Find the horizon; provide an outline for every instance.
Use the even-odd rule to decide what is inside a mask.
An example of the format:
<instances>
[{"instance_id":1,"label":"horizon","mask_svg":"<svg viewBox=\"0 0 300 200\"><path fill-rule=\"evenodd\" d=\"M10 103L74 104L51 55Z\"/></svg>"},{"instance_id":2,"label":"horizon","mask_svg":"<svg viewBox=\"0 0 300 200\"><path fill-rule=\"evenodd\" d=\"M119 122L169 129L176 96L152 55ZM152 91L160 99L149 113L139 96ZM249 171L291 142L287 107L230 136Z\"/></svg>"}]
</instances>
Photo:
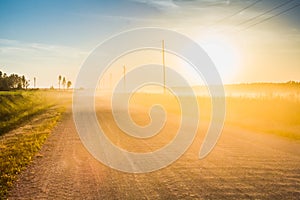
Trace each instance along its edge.
<instances>
[{"instance_id":1,"label":"horizon","mask_svg":"<svg viewBox=\"0 0 300 200\"><path fill-rule=\"evenodd\" d=\"M245 86L264 85L286 85L291 84L300 85L300 81L298 80L287 80L285 81L260 81L248 82L244 82L224 83L223 85L224 87L233 86ZM31 83L27 89L32 90L38 89L45 90L49 90L47 89L54 90L63 90L61 91L67 90L71 90L76 89L74 90L88 89L88 88L82 87L73 87L73 83L72 81L72 86L69 88L59 88L58 83L55 85L51 85L48 87L34 87ZM97 87L96 90L107 90L107 91L111 90L111 87L108 82L106 85L101 87L99 82ZM200 83L202 84L197 84L191 85L192 88L199 87L206 87L208 86L204 83ZM8 76L14 74L19 76L23 76L23 74L17 73L13 73L9 74L4 71L3 72L0 68L0 72L7 75ZM169 88L183 88L188 86L182 86L174 85ZM155 87L158 85L151 85L149 86L145 86L148 87ZM32 81L29 79L25 79L30 81ZM123 80L119 80L120 82ZM68 79L65 80L68 81ZM115 86L116 85L112 86L115 87ZM90 88L90 89L94 89L92 88Z\"/></svg>"}]
</instances>

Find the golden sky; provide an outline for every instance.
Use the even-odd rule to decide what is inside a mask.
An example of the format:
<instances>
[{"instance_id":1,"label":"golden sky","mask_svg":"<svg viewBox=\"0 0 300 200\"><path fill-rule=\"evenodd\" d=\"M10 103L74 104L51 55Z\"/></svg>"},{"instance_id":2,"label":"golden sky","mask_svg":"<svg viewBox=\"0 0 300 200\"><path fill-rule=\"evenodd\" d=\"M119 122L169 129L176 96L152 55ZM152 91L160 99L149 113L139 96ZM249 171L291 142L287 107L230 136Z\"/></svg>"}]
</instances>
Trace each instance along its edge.
<instances>
[{"instance_id":1,"label":"golden sky","mask_svg":"<svg viewBox=\"0 0 300 200\"><path fill-rule=\"evenodd\" d=\"M64 1L36 2L32 0L25 1L0 1L0 70L5 72L23 74L33 81L33 77L37 77L37 87L57 87L59 74L74 82L81 65L92 50L100 43L111 36L130 29L142 27L159 27L174 30L186 35L201 45L211 58L217 67L224 83L257 82L284 82L290 80L299 81L300 73L300 42L299 1L265 0L233 1L227 0L192 0L188 1L180 0L139 0L117 1ZM183 67L181 72L185 75L187 70ZM166 62L172 63L174 61L166 60ZM121 73L116 70L115 74Z\"/></svg>"}]
</instances>

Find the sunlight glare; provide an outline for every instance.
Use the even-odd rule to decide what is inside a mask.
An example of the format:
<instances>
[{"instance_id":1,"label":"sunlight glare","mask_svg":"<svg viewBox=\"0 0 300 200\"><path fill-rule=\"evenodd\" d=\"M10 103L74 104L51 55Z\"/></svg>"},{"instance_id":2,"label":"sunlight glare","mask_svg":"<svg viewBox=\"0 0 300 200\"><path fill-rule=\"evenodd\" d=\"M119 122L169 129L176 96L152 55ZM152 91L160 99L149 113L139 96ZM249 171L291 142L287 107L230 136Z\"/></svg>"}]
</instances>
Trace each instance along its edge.
<instances>
[{"instance_id":1,"label":"sunlight glare","mask_svg":"<svg viewBox=\"0 0 300 200\"><path fill-rule=\"evenodd\" d=\"M238 52L234 46L233 42L229 42L229 40L222 37L213 36L209 36L211 37L201 38L199 41L200 45L202 46L214 63L219 71L221 77L225 83L228 82L232 81L237 73L238 70L239 56Z\"/></svg>"}]
</instances>

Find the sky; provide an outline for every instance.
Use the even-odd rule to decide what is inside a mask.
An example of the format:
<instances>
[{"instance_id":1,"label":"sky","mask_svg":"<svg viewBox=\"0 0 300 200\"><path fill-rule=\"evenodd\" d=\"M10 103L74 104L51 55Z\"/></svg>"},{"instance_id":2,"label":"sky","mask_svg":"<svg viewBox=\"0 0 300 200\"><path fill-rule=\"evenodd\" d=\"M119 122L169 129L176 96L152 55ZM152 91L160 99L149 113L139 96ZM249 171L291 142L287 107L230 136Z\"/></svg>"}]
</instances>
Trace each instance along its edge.
<instances>
[{"instance_id":1,"label":"sky","mask_svg":"<svg viewBox=\"0 0 300 200\"><path fill-rule=\"evenodd\" d=\"M37 77L37 87L58 87L58 76L61 75L74 82L82 64L89 54L97 45L111 36L130 29L144 27L159 27L174 30L189 37L198 43L204 49L214 62L224 83L261 82L285 82L291 80L300 81L300 8L298 0L180 0L115 0L110 1L88 0L48 0L0 0L0 70L8 74L15 73L25 76L33 82L33 78Z\"/></svg>"}]
</instances>

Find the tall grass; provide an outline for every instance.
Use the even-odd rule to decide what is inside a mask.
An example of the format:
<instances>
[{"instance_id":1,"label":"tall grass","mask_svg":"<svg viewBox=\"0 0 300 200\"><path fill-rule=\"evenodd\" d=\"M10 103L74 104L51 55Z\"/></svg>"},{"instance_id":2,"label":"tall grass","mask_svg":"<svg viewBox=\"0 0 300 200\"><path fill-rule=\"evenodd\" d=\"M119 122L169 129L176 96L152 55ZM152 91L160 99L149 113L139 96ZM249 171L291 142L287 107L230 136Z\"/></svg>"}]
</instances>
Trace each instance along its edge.
<instances>
[{"instance_id":1,"label":"tall grass","mask_svg":"<svg viewBox=\"0 0 300 200\"><path fill-rule=\"evenodd\" d=\"M2 136L0 134L0 199L4 199L8 191L12 186L18 175L30 163L45 141L53 128L56 124L64 111L63 105L57 105L57 95L46 91L13 91L9 92L0 92L0 114L1 118L0 123L0 132ZM22 126L14 130L11 130L19 126L22 122L26 122L26 126Z\"/></svg>"},{"instance_id":2,"label":"tall grass","mask_svg":"<svg viewBox=\"0 0 300 200\"><path fill-rule=\"evenodd\" d=\"M16 127L26 120L29 120L33 116L42 112L50 106L50 105L43 97L40 92L34 91L14 91L10 92L0 92L0 135L1 135Z\"/></svg>"},{"instance_id":3,"label":"tall grass","mask_svg":"<svg viewBox=\"0 0 300 200\"><path fill-rule=\"evenodd\" d=\"M23 127L21 127L18 133L9 133L4 135L2 139L0 136L0 199L5 198L9 189L12 187L14 182L17 178L18 174L20 174L32 160L41 147L60 118L64 108L56 108L47 109L47 113L43 113L39 120L34 123L30 124L30 129Z\"/></svg>"}]
</instances>

